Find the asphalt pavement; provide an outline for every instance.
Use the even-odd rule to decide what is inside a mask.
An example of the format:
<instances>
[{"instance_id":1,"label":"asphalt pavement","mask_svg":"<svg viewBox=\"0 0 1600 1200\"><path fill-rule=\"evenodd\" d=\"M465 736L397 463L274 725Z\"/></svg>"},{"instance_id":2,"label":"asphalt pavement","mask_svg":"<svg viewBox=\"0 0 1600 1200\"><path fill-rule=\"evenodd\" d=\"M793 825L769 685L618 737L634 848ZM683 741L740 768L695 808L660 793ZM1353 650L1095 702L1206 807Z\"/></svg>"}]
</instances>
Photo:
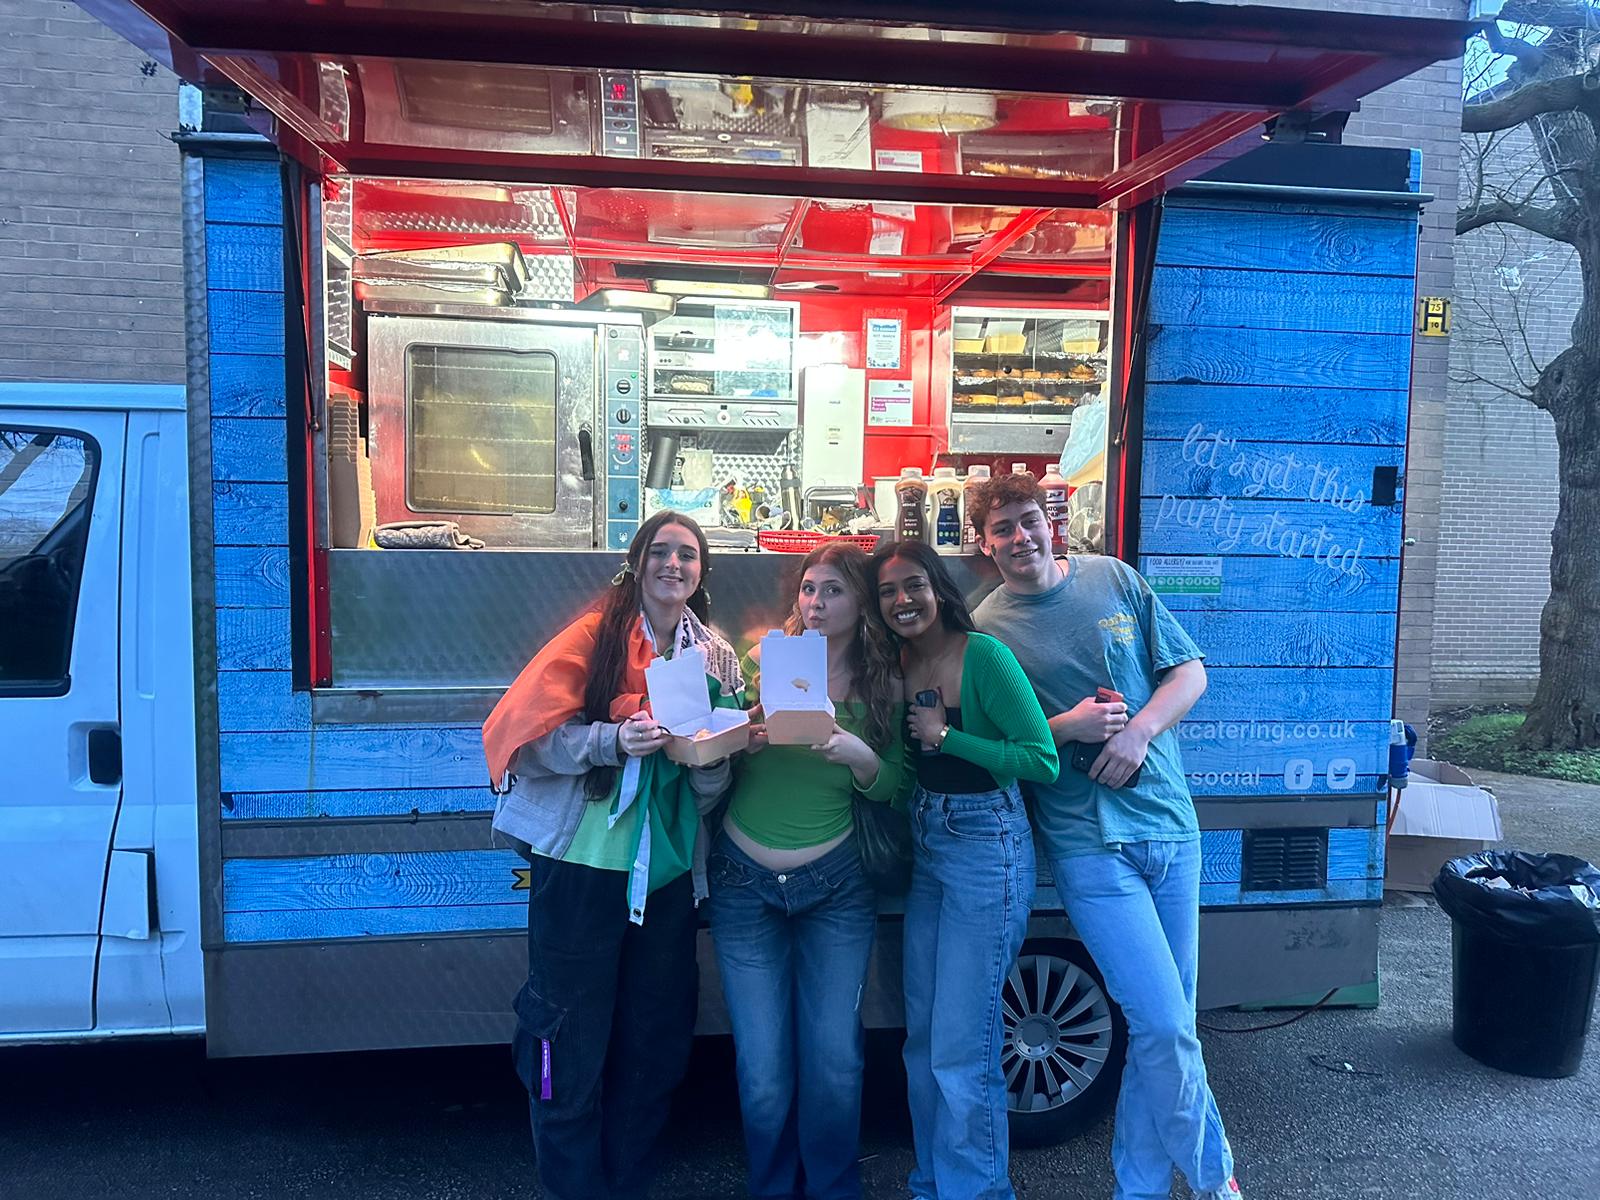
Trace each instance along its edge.
<instances>
[{"instance_id":1,"label":"asphalt pavement","mask_svg":"<svg viewBox=\"0 0 1600 1200\"><path fill-rule=\"evenodd\" d=\"M526 1099L510 1073L507 1051L501 1047L208 1062L197 1042L24 1048L0 1052L0 1196L8 1200L116 1200L121 1197L426 1200L540 1197L526 1127ZM1241 1030L1285 1021L1294 1012L1206 1013L1203 1038L1212 1081L1239 1160L1239 1177L1246 1197L1401 1200L1440 1197L1582 1197L1600 1194L1600 1024L1577 1076L1557 1081L1519 1078L1478 1065L1450 1043L1449 921L1429 899L1392 896L1382 913L1381 1005L1375 1010L1319 1010L1278 1028ZM669 1130L658 1200L717 1200L742 1196L742 1153L729 1042L707 1038L700 1045ZM1500 798L1508 842L1534 849L1561 849L1600 861L1600 788L1485 775ZM896 1037L877 1033L870 1038L862 1167L868 1198L901 1197L911 1151ZM1022 1200L1111 1197L1108 1122L1063 1147L1019 1151L1013 1158L1013 1181Z\"/></svg>"}]
</instances>

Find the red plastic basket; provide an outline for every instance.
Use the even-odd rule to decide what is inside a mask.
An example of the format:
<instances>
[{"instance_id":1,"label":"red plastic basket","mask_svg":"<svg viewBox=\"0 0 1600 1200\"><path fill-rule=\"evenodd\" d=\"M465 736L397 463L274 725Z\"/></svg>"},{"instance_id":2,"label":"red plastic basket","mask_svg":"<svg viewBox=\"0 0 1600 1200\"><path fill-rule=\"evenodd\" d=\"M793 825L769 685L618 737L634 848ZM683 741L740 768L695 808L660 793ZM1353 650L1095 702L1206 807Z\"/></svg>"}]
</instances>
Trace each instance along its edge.
<instances>
[{"instance_id":1,"label":"red plastic basket","mask_svg":"<svg viewBox=\"0 0 1600 1200\"><path fill-rule=\"evenodd\" d=\"M855 545L869 553L876 549L879 538L875 535L832 535L814 532L785 530L763 530L756 534L757 545L762 549L776 552L806 554L827 543L840 542Z\"/></svg>"}]
</instances>

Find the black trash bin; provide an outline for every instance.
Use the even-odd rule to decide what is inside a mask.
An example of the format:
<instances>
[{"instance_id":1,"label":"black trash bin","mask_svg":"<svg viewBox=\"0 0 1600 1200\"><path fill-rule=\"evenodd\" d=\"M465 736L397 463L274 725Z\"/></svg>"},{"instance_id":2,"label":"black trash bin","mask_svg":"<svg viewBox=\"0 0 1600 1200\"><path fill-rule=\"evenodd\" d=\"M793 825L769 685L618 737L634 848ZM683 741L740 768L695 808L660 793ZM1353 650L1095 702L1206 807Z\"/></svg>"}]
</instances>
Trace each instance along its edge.
<instances>
[{"instance_id":1,"label":"black trash bin","mask_svg":"<svg viewBox=\"0 0 1600 1200\"><path fill-rule=\"evenodd\" d=\"M1463 1051L1489 1066L1520 1075L1547 1078L1567 1077L1578 1070L1590 1023L1600 966L1600 871L1585 861L1567 855L1493 851L1452 860L1443 867L1432 885L1435 895L1452 920L1453 1040Z\"/></svg>"}]
</instances>

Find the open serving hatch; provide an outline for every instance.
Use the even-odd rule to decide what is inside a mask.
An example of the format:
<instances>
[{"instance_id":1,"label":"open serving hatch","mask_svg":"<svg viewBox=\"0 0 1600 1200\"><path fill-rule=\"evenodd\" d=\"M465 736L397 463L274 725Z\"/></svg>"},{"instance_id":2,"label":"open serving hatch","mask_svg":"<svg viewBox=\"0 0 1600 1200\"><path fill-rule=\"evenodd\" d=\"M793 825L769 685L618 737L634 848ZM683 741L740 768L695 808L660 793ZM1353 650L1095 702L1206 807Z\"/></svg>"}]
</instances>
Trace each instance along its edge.
<instances>
[{"instance_id":1,"label":"open serving hatch","mask_svg":"<svg viewBox=\"0 0 1600 1200\"><path fill-rule=\"evenodd\" d=\"M262 105L263 129L316 173L496 180L967 205L1005 201L1047 208L1129 207L1250 147L1276 113L1352 108L1361 95L1458 52L1466 26L1452 21L1171 0L1087 0L1070 6L1039 0L990 5L981 12L947 3L844 4L833 0L750 0L737 6L583 5L494 0L80 0L83 7L194 83L237 85Z\"/></svg>"}]
</instances>

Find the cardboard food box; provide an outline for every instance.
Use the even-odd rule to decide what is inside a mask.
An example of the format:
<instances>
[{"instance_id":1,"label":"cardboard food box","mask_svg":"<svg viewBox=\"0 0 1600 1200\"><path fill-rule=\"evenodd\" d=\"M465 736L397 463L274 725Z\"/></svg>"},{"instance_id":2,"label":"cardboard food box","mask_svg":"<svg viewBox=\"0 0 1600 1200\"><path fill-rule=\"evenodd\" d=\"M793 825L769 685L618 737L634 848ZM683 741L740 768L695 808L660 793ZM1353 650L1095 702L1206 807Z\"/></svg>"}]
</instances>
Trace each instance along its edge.
<instances>
[{"instance_id":1,"label":"cardboard food box","mask_svg":"<svg viewBox=\"0 0 1600 1200\"><path fill-rule=\"evenodd\" d=\"M700 766L718 761L748 747L750 733L748 715L739 709L715 708L710 703L704 651L695 645L679 652L672 660L658 658L645 670L652 715L674 735L663 749L669 759L682 764Z\"/></svg>"},{"instance_id":2,"label":"cardboard food box","mask_svg":"<svg viewBox=\"0 0 1600 1200\"><path fill-rule=\"evenodd\" d=\"M1387 839L1385 889L1398 891L1428 892L1440 868L1450 859L1483 851L1502 840L1503 835L1496 799L1490 790L1477 786L1466 772L1451 764L1415 758L1410 765L1408 786L1400 791L1397 807Z\"/></svg>"},{"instance_id":3,"label":"cardboard food box","mask_svg":"<svg viewBox=\"0 0 1600 1200\"><path fill-rule=\"evenodd\" d=\"M774 629L761 638L760 696L769 742L778 745L815 745L830 737L835 724L835 708L828 696L827 661L827 642L821 635L809 630L797 636L788 636Z\"/></svg>"}]
</instances>

